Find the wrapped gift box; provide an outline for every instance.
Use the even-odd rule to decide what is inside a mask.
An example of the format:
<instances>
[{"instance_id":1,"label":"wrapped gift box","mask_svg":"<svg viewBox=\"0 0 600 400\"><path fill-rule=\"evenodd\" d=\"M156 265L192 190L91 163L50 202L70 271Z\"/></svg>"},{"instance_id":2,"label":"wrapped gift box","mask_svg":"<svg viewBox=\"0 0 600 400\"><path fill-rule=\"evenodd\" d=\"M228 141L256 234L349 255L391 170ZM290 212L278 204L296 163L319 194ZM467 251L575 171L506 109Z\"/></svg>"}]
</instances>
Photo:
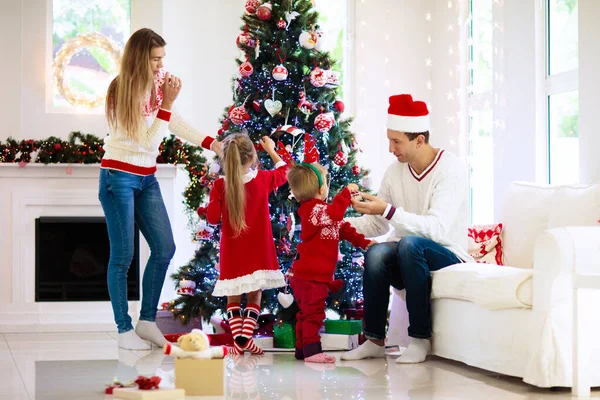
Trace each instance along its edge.
<instances>
[{"instance_id":1,"label":"wrapped gift box","mask_svg":"<svg viewBox=\"0 0 600 400\"><path fill-rule=\"evenodd\" d=\"M274 327L274 348L295 348L296 337L295 332L295 326L288 323L285 323L280 326L276 324Z\"/></svg>"},{"instance_id":2,"label":"wrapped gift box","mask_svg":"<svg viewBox=\"0 0 600 400\"><path fill-rule=\"evenodd\" d=\"M351 350L359 346L359 335L331 334L326 333L321 335L321 344L324 351L333 350Z\"/></svg>"},{"instance_id":3,"label":"wrapped gift box","mask_svg":"<svg viewBox=\"0 0 600 400\"><path fill-rule=\"evenodd\" d=\"M174 318L173 313L167 310L159 310L157 314L155 322L156 322L157 326L163 334L184 333L189 333L193 329L202 329L201 317L196 317L190 320L189 323L185 324L178 318Z\"/></svg>"},{"instance_id":4,"label":"wrapped gift box","mask_svg":"<svg viewBox=\"0 0 600 400\"><path fill-rule=\"evenodd\" d=\"M179 389L166 389L142 390L135 388L118 388L113 390L113 395L115 399L136 400L184 400L186 395L185 390Z\"/></svg>"},{"instance_id":5,"label":"wrapped gift box","mask_svg":"<svg viewBox=\"0 0 600 400\"><path fill-rule=\"evenodd\" d=\"M362 331L362 321L356 320L330 320L326 319L325 322L325 332L331 334L338 334L349 335L360 334Z\"/></svg>"},{"instance_id":6,"label":"wrapped gift box","mask_svg":"<svg viewBox=\"0 0 600 400\"><path fill-rule=\"evenodd\" d=\"M269 349L273 349L274 347L274 337L270 336L255 336L254 338L254 342L255 342L257 346L264 350Z\"/></svg>"},{"instance_id":7,"label":"wrapped gift box","mask_svg":"<svg viewBox=\"0 0 600 400\"><path fill-rule=\"evenodd\" d=\"M343 313L348 320L362 320L364 316L364 309L349 308L344 310L343 309Z\"/></svg>"},{"instance_id":8,"label":"wrapped gift box","mask_svg":"<svg viewBox=\"0 0 600 400\"><path fill-rule=\"evenodd\" d=\"M175 359L175 386L180 389L184 389L187 396L223 396L225 393L225 381L226 377L225 372L225 359Z\"/></svg>"}]
</instances>

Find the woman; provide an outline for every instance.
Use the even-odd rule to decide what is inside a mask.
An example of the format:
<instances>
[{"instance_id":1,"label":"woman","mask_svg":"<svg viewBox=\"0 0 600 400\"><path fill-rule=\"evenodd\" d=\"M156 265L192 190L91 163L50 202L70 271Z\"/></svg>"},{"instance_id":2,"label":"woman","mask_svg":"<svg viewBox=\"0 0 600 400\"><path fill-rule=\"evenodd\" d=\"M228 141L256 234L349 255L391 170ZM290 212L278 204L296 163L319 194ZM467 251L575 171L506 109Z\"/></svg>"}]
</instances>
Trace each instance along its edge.
<instances>
[{"instance_id":1,"label":"woman","mask_svg":"<svg viewBox=\"0 0 600 400\"><path fill-rule=\"evenodd\" d=\"M181 89L181 79L162 71L166 43L162 37L149 29L140 29L131 36L125 47L119 75L112 81L108 89L106 104L106 112L110 133L104 143L105 154L101 164L99 195L106 219L110 243L110 256L107 278L110 297L119 335L119 347L133 350L150 349L151 345L147 341L163 347L167 342L155 323L157 308L167 269L175 251L175 246L169 219L155 174L158 150L167 129L186 140L214 151L220 151L220 143L212 138L197 132L183 121L172 109ZM142 301L139 321L134 332L128 311L127 292L127 272L133 258L134 246L134 221L149 244L151 252L142 280Z\"/></svg>"}]
</instances>

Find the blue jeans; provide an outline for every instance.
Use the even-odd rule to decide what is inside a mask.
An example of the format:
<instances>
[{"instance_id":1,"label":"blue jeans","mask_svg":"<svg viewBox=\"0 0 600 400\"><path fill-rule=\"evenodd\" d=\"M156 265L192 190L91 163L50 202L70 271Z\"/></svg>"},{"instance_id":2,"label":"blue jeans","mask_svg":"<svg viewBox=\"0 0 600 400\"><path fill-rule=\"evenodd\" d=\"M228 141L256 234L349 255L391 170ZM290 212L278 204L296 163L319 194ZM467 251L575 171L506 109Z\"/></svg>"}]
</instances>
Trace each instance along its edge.
<instances>
[{"instance_id":1,"label":"blue jeans","mask_svg":"<svg viewBox=\"0 0 600 400\"><path fill-rule=\"evenodd\" d=\"M409 325L408 332L410 337L428 339L432 334L431 309L430 303L431 283L431 272L461 262L459 258L446 248L429 239L417 236L406 236L398 242L383 243L372 246L368 251L365 258L363 284L364 306L364 333L367 338L380 340L385 339L390 286L400 290L406 289L406 300L409 317Z\"/></svg>"},{"instance_id":2,"label":"blue jeans","mask_svg":"<svg viewBox=\"0 0 600 400\"><path fill-rule=\"evenodd\" d=\"M131 318L128 313L127 290L127 274L134 255L134 220L149 245L151 253L143 275L140 320L155 321L159 299L168 267L175 252L175 245L170 223L158 182L154 175L140 176L116 170L100 169L99 196L106 219L110 245L110 255L107 276L108 288L118 332L123 333L133 329Z\"/></svg>"}]
</instances>

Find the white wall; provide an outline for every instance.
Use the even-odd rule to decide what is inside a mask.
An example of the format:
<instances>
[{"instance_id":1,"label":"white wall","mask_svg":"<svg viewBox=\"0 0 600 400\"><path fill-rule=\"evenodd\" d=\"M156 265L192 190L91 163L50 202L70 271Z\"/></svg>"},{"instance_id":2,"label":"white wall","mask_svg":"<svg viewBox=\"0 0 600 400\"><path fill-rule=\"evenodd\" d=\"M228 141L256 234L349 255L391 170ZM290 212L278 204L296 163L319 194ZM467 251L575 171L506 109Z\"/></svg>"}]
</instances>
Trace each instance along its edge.
<instances>
[{"instance_id":1,"label":"white wall","mask_svg":"<svg viewBox=\"0 0 600 400\"><path fill-rule=\"evenodd\" d=\"M579 104L580 172L580 179L582 183L589 183L600 181L600 157L598 157L598 149L600 149L600 137L598 130L600 123L598 115L600 108L600 45L598 41L600 37L600 26L597 22L600 18L600 0L579 0Z\"/></svg>"}]
</instances>

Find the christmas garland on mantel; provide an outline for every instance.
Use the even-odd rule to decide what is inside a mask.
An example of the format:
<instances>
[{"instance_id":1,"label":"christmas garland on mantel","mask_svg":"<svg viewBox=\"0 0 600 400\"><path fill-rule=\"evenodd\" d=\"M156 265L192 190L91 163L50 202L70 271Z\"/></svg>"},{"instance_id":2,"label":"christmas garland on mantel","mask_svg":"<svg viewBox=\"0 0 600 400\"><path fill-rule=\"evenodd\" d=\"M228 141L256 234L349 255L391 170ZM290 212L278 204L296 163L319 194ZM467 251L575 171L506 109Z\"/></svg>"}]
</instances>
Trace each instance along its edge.
<instances>
[{"instance_id":1,"label":"christmas garland on mantel","mask_svg":"<svg viewBox=\"0 0 600 400\"><path fill-rule=\"evenodd\" d=\"M10 137L4 142L0 141L0 163L17 163L22 169L29 163L58 164L91 164L100 163L104 152L102 146L103 140L96 136L79 132L71 132L67 141L53 136L43 140L24 140L18 141ZM208 178L208 167L201 147L184 143L173 135L163 139L159 149L160 153L156 163L165 164L184 165L190 179L190 183L184 193L184 202L189 213L194 214L209 192L213 181Z\"/></svg>"}]
</instances>

